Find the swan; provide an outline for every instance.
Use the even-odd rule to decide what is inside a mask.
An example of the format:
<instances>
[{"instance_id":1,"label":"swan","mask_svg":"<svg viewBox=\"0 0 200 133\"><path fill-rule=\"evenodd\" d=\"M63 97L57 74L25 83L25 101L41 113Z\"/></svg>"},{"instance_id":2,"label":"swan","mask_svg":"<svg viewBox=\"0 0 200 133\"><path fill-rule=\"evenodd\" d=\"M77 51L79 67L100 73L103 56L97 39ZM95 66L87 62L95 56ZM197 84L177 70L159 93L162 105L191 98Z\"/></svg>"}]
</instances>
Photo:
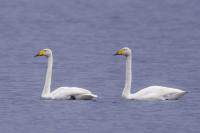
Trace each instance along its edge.
<instances>
[{"instance_id":1,"label":"swan","mask_svg":"<svg viewBox=\"0 0 200 133\"><path fill-rule=\"evenodd\" d=\"M49 49L43 49L36 55L35 56L35 57L40 56L46 56L48 60L48 66L47 71L46 78L43 90L41 97L45 99L58 99L75 100L90 100L95 97L97 97L98 96L91 93L91 92L87 90L82 88L72 87L60 87L55 90L54 91L50 93L51 81L52 74L53 60L53 55L51 50Z\"/></svg>"},{"instance_id":2,"label":"swan","mask_svg":"<svg viewBox=\"0 0 200 133\"><path fill-rule=\"evenodd\" d=\"M143 89L133 94L131 94L131 86L132 74L131 69L132 57L132 53L130 48L126 47L124 48L123 48L118 52L115 54L113 55L124 55L126 58L126 77L125 86L122 93L122 98L126 99L139 100L174 100L178 99L185 94L189 92L186 91L183 91L178 89L165 87L161 86L151 86Z\"/></svg>"}]
</instances>

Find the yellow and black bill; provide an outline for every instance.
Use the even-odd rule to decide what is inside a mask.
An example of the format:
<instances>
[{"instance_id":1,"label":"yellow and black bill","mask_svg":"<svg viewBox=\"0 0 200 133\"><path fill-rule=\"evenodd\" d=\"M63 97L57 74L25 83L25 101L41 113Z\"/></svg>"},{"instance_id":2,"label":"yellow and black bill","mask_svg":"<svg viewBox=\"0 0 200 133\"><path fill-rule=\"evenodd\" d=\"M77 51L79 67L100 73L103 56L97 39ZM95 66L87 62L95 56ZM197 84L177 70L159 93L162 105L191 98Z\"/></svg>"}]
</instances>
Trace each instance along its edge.
<instances>
[{"instance_id":1,"label":"yellow and black bill","mask_svg":"<svg viewBox=\"0 0 200 133\"><path fill-rule=\"evenodd\" d=\"M113 55L122 55L123 51L123 49L122 49L115 54Z\"/></svg>"},{"instance_id":2,"label":"yellow and black bill","mask_svg":"<svg viewBox=\"0 0 200 133\"><path fill-rule=\"evenodd\" d=\"M44 50L41 51L37 54L33 57L42 56L44 54Z\"/></svg>"}]
</instances>

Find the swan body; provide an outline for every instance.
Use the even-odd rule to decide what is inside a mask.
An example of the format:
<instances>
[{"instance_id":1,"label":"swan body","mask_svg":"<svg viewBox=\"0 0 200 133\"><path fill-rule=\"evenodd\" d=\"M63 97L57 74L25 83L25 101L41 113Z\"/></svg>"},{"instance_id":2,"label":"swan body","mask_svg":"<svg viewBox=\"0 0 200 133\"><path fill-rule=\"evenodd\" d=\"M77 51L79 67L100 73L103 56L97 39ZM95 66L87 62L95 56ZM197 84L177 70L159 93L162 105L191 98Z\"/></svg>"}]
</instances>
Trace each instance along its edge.
<instances>
[{"instance_id":1,"label":"swan body","mask_svg":"<svg viewBox=\"0 0 200 133\"><path fill-rule=\"evenodd\" d=\"M82 100L80 99L89 100L93 98L93 97L97 97L97 96L92 94L91 92L87 90L82 88L72 87L60 87L58 88L52 92L51 93L50 95L51 99L63 99L72 100L70 99L75 100Z\"/></svg>"},{"instance_id":2,"label":"swan body","mask_svg":"<svg viewBox=\"0 0 200 133\"><path fill-rule=\"evenodd\" d=\"M126 56L126 78L125 85L124 89L122 93L122 98L126 99L139 100L174 100L178 99L185 94L189 92L186 91L183 91L178 89L165 87L161 86L151 86L143 89L133 94L131 94L131 88L132 74L131 69L132 57L132 53L130 48L125 47L115 54L116 55L122 55Z\"/></svg>"},{"instance_id":3,"label":"swan body","mask_svg":"<svg viewBox=\"0 0 200 133\"><path fill-rule=\"evenodd\" d=\"M179 98L186 93L187 93L187 92L177 89L167 87L159 86L150 86L148 87L143 89L133 94L125 95L121 96L126 99L145 100L175 100Z\"/></svg>"},{"instance_id":4,"label":"swan body","mask_svg":"<svg viewBox=\"0 0 200 133\"><path fill-rule=\"evenodd\" d=\"M48 60L48 65L46 77L44 88L42 93L41 97L47 99L58 99L75 100L89 100L95 97L97 97L98 96L91 93L91 92L87 90L82 88L72 87L60 87L55 90L54 91L50 93L51 81L52 74L53 60L53 55L51 50L49 49L44 49L38 53L35 57L38 56L46 56Z\"/></svg>"}]
</instances>

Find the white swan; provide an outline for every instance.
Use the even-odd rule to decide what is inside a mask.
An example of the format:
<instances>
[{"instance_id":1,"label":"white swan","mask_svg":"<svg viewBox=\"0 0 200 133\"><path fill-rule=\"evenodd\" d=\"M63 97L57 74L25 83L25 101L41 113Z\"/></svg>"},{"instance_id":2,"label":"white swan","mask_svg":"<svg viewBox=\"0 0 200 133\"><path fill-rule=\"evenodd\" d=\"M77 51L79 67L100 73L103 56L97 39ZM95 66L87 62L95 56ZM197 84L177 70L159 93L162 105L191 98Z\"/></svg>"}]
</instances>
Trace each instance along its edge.
<instances>
[{"instance_id":1,"label":"white swan","mask_svg":"<svg viewBox=\"0 0 200 133\"><path fill-rule=\"evenodd\" d=\"M175 100L179 98L188 92L184 91L177 89L165 87L159 86L151 86L143 89L133 94L131 94L131 86L132 74L131 69L132 57L132 53L130 49L126 47L125 47L115 54L113 55L122 55L126 56L126 76L125 87L122 94L122 98L126 99L141 100Z\"/></svg>"},{"instance_id":2,"label":"white swan","mask_svg":"<svg viewBox=\"0 0 200 133\"><path fill-rule=\"evenodd\" d=\"M38 53L35 57L40 56L46 56L48 60L48 65L46 77L44 88L41 96L42 98L51 99L57 99L78 100L89 100L95 97L97 97L98 96L91 93L91 92L87 90L82 88L72 87L60 87L55 90L54 91L50 93L51 82L52 72L53 62L53 58L52 51L49 49L44 49Z\"/></svg>"}]
</instances>

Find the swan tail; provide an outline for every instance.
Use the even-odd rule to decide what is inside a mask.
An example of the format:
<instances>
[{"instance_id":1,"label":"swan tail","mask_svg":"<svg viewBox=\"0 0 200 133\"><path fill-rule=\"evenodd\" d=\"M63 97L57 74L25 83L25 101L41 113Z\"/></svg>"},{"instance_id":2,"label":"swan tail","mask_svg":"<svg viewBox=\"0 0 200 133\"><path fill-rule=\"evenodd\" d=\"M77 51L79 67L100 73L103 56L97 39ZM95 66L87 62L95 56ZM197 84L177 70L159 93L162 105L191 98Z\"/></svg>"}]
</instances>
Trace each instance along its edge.
<instances>
[{"instance_id":1,"label":"swan tail","mask_svg":"<svg viewBox=\"0 0 200 133\"><path fill-rule=\"evenodd\" d=\"M183 92L179 92L178 94L173 95L168 98L164 99L167 100L177 100L181 97L187 93L190 93L187 91L181 91Z\"/></svg>"},{"instance_id":2,"label":"swan tail","mask_svg":"<svg viewBox=\"0 0 200 133\"><path fill-rule=\"evenodd\" d=\"M183 96L184 95L190 92L186 91L184 91L180 93L179 94L176 100Z\"/></svg>"},{"instance_id":3,"label":"swan tail","mask_svg":"<svg viewBox=\"0 0 200 133\"><path fill-rule=\"evenodd\" d=\"M99 96L97 95L92 94L94 98L97 98Z\"/></svg>"},{"instance_id":4,"label":"swan tail","mask_svg":"<svg viewBox=\"0 0 200 133\"><path fill-rule=\"evenodd\" d=\"M188 91L184 91L180 94L183 94L181 96L185 95L186 94L190 92Z\"/></svg>"},{"instance_id":5,"label":"swan tail","mask_svg":"<svg viewBox=\"0 0 200 133\"><path fill-rule=\"evenodd\" d=\"M76 99L85 100L91 100L93 98L99 97L97 95L91 94L82 94L77 96L76 95Z\"/></svg>"}]
</instances>

